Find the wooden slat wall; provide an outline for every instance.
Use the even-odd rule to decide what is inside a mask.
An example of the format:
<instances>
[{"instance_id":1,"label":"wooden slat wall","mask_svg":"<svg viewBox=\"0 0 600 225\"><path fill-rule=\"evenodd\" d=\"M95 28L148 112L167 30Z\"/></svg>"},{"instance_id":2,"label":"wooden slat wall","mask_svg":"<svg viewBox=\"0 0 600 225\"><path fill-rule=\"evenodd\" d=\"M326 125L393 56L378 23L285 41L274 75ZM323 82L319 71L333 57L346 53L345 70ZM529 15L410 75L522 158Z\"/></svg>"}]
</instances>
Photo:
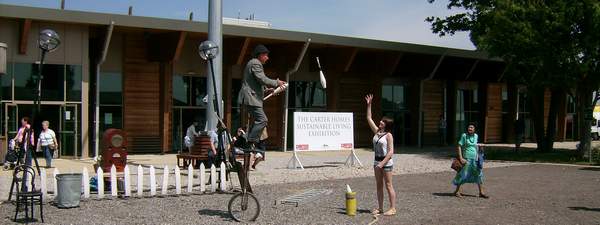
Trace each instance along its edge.
<instances>
[{"instance_id":1,"label":"wooden slat wall","mask_svg":"<svg viewBox=\"0 0 600 225\"><path fill-rule=\"evenodd\" d=\"M124 73L123 80L123 96L124 102L123 107L124 125L124 129L127 133L129 139L137 137L160 137L159 126L159 84L160 80L159 71L159 63L153 62L148 62L146 58L146 44L142 34L127 34L124 38L124 57L123 69Z\"/></svg>"},{"instance_id":2,"label":"wooden slat wall","mask_svg":"<svg viewBox=\"0 0 600 225\"><path fill-rule=\"evenodd\" d=\"M281 150L282 148L282 141L283 133L282 129L283 113L283 99L284 95L279 95L269 99L264 102L264 109L266 114L269 121L267 127L269 138L266 146L270 149L274 149ZM294 118L288 118L289 120Z\"/></svg>"},{"instance_id":3,"label":"wooden slat wall","mask_svg":"<svg viewBox=\"0 0 600 225\"><path fill-rule=\"evenodd\" d=\"M545 90L544 95L544 130L546 130L547 129L549 113L551 96L551 91L549 90Z\"/></svg>"},{"instance_id":4,"label":"wooden slat wall","mask_svg":"<svg viewBox=\"0 0 600 225\"><path fill-rule=\"evenodd\" d=\"M487 102L485 124L486 134L483 141L486 143L498 143L502 141L502 92L503 84L493 83L489 83L487 90Z\"/></svg>"},{"instance_id":5,"label":"wooden slat wall","mask_svg":"<svg viewBox=\"0 0 600 225\"><path fill-rule=\"evenodd\" d=\"M361 147L368 147L372 145L371 139L373 135L366 121L366 107L364 99L364 96L369 93L374 94L374 100L372 108L373 119L377 120L381 118L381 80L365 75L358 77L352 77L341 75L338 83L333 85L340 85L339 88L342 92L337 96L339 100L337 104L338 108L337 112L352 112L354 116L354 141L356 146Z\"/></svg>"},{"instance_id":6,"label":"wooden slat wall","mask_svg":"<svg viewBox=\"0 0 600 225\"><path fill-rule=\"evenodd\" d=\"M160 99L160 118L161 124L160 124L161 148L163 153L171 151L172 141L173 128L172 123L172 91L173 69L173 62L168 62L166 63L162 63L160 74L160 93L159 91Z\"/></svg>"},{"instance_id":7,"label":"wooden slat wall","mask_svg":"<svg viewBox=\"0 0 600 225\"><path fill-rule=\"evenodd\" d=\"M557 120L557 131L556 135L555 140L560 142L565 141L567 132L566 128L567 126L567 117L566 119L567 111L567 96L566 94L563 96L561 96L559 107L559 110Z\"/></svg>"},{"instance_id":8,"label":"wooden slat wall","mask_svg":"<svg viewBox=\"0 0 600 225\"><path fill-rule=\"evenodd\" d=\"M282 148L282 139L283 133L282 129L283 113L283 101L284 95L281 95L270 98L264 102L264 110L267 117L269 121L267 125L267 129L269 137L267 140L267 148L281 150ZM273 70L265 69L266 74L272 79L276 79L277 78L275 74L283 74L277 72Z\"/></svg>"},{"instance_id":9,"label":"wooden slat wall","mask_svg":"<svg viewBox=\"0 0 600 225\"><path fill-rule=\"evenodd\" d=\"M423 122L423 143L427 145L440 143L439 124L439 117L443 112L444 103L443 102L443 82L440 80L431 80L423 82L423 111L424 115Z\"/></svg>"}]
</instances>

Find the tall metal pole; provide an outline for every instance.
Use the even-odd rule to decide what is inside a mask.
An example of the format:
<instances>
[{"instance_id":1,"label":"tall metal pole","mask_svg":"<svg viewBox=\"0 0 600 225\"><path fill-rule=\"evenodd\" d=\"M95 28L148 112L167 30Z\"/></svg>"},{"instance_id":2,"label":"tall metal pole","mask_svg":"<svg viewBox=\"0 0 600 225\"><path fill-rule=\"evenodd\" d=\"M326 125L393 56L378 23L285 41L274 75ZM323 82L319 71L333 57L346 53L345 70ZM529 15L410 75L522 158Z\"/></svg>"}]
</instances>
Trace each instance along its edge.
<instances>
[{"instance_id":1,"label":"tall metal pole","mask_svg":"<svg viewBox=\"0 0 600 225\"><path fill-rule=\"evenodd\" d=\"M100 67L104 62L106 58L108 49L112 35L114 27L114 21L111 21L107 30L106 37L105 35L104 43L100 57L96 64L96 70L95 83L96 85L95 90L95 94L94 125L94 160L97 161L100 152L99 147L100 135L100 118L99 120L100 114Z\"/></svg>"},{"instance_id":2,"label":"tall metal pole","mask_svg":"<svg viewBox=\"0 0 600 225\"><path fill-rule=\"evenodd\" d=\"M286 90L285 88L284 103L284 115L283 113L284 119L282 125L282 129L284 133L283 138L283 151L286 152L287 150L287 140L288 131L287 133L289 104L289 88L287 88ZM286 76L285 81L289 83L291 83L290 79L290 75L296 72L298 69L308 48L312 39L308 38L305 43L300 54L297 59L295 66L286 73Z\"/></svg>"},{"instance_id":3,"label":"tall metal pole","mask_svg":"<svg viewBox=\"0 0 600 225\"><path fill-rule=\"evenodd\" d=\"M216 98L220 102L222 99L222 55L221 53L223 49L222 40L222 0L209 0L208 29L208 40L212 41L219 47L220 51L212 61L213 66L207 67L207 93L208 97L206 114L206 125L209 130L215 129L217 124L217 116L214 112L216 111L213 103ZM219 108L217 114L222 117L223 113L223 104L218 104ZM214 78L210 75L214 72ZM214 88L216 85L216 92L215 92ZM214 92L217 96L213 96ZM211 71L212 68L215 71Z\"/></svg>"}]
</instances>

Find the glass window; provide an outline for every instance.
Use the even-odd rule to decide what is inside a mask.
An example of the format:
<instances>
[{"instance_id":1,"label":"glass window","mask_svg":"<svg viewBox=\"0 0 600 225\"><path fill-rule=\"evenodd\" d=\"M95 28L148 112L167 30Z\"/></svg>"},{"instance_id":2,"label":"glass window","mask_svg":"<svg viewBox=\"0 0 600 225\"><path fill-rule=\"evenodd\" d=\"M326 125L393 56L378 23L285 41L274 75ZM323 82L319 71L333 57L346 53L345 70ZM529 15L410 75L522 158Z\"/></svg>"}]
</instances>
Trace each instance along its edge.
<instances>
[{"instance_id":1,"label":"glass window","mask_svg":"<svg viewBox=\"0 0 600 225\"><path fill-rule=\"evenodd\" d=\"M122 104L122 77L121 73L115 72L101 72L100 79L100 104L111 104L118 105Z\"/></svg>"},{"instance_id":2,"label":"glass window","mask_svg":"<svg viewBox=\"0 0 600 225\"><path fill-rule=\"evenodd\" d=\"M519 94L518 100L519 102L518 107L518 111L521 112L530 112L530 104L528 104L528 97L526 91L520 91Z\"/></svg>"},{"instance_id":3,"label":"glass window","mask_svg":"<svg viewBox=\"0 0 600 225\"><path fill-rule=\"evenodd\" d=\"M173 75L173 97L173 106L206 106L206 104L203 100L206 95L207 90L206 86L206 82L207 82L205 77L193 77L189 76Z\"/></svg>"},{"instance_id":4,"label":"glass window","mask_svg":"<svg viewBox=\"0 0 600 225\"><path fill-rule=\"evenodd\" d=\"M458 89L456 97L456 123L455 130L456 134L461 134L466 131L467 124L472 122L476 124L476 127L480 126L481 121L479 115L479 111L477 97L477 89L472 90L468 89Z\"/></svg>"},{"instance_id":5,"label":"glass window","mask_svg":"<svg viewBox=\"0 0 600 225\"><path fill-rule=\"evenodd\" d=\"M191 82L192 84L190 93L194 94L190 94L192 101L192 105L195 106L206 106L206 104L203 100L204 98L207 94L207 79L203 77L189 77L191 78Z\"/></svg>"},{"instance_id":6,"label":"glass window","mask_svg":"<svg viewBox=\"0 0 600 225\"><path fill-rule=\"evenodd\" d=\"M123 124L122 111L122 107L120 106L101 106L100 109L100 129L101 131L105 131L106 129L113 128L122 129Z\"/></svg>"},{"instance_id":7,"label":"glass window","mask_svg":"<svg viewBox=\"0 0 600 225\"><path fill-rule=\"evenodd\" d=\"M317 108L321 109L326 107L326 93L324 89L321 89L319 84L315 81L290 81L290 87L289 104L290 108L297 108L304 109Z\"/></svg>"},{"instance_id":8,"label":"glass window","mask_svg":"<svg viewBox=\"0 0 600 225\"><path fill-rule=\"evenodd\" d=\"M385 109L393 109L394 100L393 99L393 86L391 85L383 85L382 90L382 108Z\"/></svg>"},{"instance_id":9,"label":"glass window","mask_svg":"<svg viewBox=\"0 0 600 225\"><path fill-rule=\"evenodd\" d=\"M508 90L506 86L506 85L502 87L502 97L501 95L502 103L502 113L508 113L509 108L508 97Z\"/></svg>"},{"instance_id":10,"label":"glass window","mask_svg":"<svg viewBox=\"0 0 600 225\"><path fill-rule=\"evenodd\" d=\"M49 101L64 101L64 82L63 84L64 76L64 65L48 64L44 64L43 69L42 92L42 100ZM34 100L35 78L38 73L38 64L22 63L16 63L14 66L14 84L16 92L15 97L16 100Z\"/></svg>"},{"instance_id":11,"label":"glass window","mask_svg":"<svg viewBox=\"0 0 600 225\"><path fill-rule=\"evenodd\" d=\"M66 76L65 76L67 88L66 90L67 96L67 101L81 101L81 94L82 72L82 67L79 65L67 65L66 68Z\"/></svg>"},{"instance_id":12,"label":"glass window","mask_svg":"<svg viewBox=\"0 0 600 225\"><path fill-rule=\"evenodd\" d=\"M406 108L404 95L405 97L405 87L402 85L383 85L382 90L382 108L388 110L395 110L404 109Z\"/></svg>"},{"instance_id":13,"label":"glass window","mask_svg":"<svg viewBox=\"0 0 600 225\"><path fill-rule=\"evenodd\" d=\"M7 74L1 76L2 88L2 100L12 100L12 82L13 72L12 67L13 69L13 64L11 63L7 63Z\"/></svg>"},{"instance_id":14,"label":"glass window","mask_svg":"<svg viewBox=\"0 0 600 225\"><path fill-rule=\"evenodd\" d=\"M381 100L382 108L382 114L394 120L395 124L399 124L398 126L394 126L394 130L391 132L398 138L394 140L396 145L405 145L410 143L411 131L410 114L405 103L405 91L406 89L404 85L382 85L382 96Z\"/></svg>"},{"instance_id":15,"label":"glass window","mask_svg":"<svg viewBox=\"0 0 600 225\"><path fill-rule=\"evenodd\" d=\"M173 105L178 106L185 106L189 105L188 97L187 94L187 90L189 90L189 77L174 75L172 84L173 86Z\"/></svg>"},{"instance_id":16,"label":"glass window","mask_svg":"<svg viewBox=\"0 0 600 225\"><path fill-rule=\"evenodd\" d=\"M567 97L567 113L576 113L576 100L573 96L569 95Z\"/></svg>"},{"instance_id":17,"label":"glass window","mask_svg":"<svg viewBox=\"0 0 600 225\"><path fill-rule=\"evenodd\" d=\"M393 92L394 100L394 104L399 108L404 108L405 101L404 96L404 86L394 86Z\"/></svg>"},{"instance_id":18,"label":"glass window","mask_svg":"<svg viewBox=\"0 0 600 225\"><path fill-rule=\"evenodd\" d=\"M460 97L461 107L464 111L479 111L478 93L477 89L472 90L468 90L460 89L462 90L458 90L458 93L457 98Z\"/></svg>"}]
</instances>

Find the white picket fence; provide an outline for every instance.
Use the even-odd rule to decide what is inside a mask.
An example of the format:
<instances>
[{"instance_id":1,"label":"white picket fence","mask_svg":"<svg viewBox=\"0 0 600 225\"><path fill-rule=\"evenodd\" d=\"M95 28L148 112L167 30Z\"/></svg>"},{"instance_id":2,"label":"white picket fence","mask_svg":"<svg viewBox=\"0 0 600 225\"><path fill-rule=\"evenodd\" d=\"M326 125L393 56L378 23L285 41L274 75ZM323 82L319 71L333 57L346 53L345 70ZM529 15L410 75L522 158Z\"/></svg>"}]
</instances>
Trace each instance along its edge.
<instances>
[{"instance_id":1,"label":"white picket fence","mask_svg":"<svg viewBox=\"0 0 600 225\"><path fill-rule=\"evenodd\" d=\"M122 191L125 197L148 197L157 196L157 191L158 185L156 175L156 169L152 166L145 170L141 165L137 165L137 181L134 187L131 181L131 176L130 167L126 165L120 177L113 164L110 171L110 196L113 198L118 196L118 192ZM160 196L172 194L176 195L207 192L206 187L207 178L204 164L202 163L199 170L194 170L190 164L187 169L187 174L186 193L182 193L181 170L176 166L171 171L166 164L163 169L163 176ZM221 163L218 178L215 164L210 167L210 192L223 191L227 190L226 171L225 164ZM47 187L47 182L46 170L41 167L40 176L41 192L46 196L51 196L55 197L57 188L57 181L56 176L61 173L56 167L53 172L53 192L50 194ZM82 197L85 199L91 197L90 182L90 175L87 168L82 168ZM95 174L97 177L97 198L101 199L105 198L104 172L99 166ZM117 179L122 177L124 190L119 190ZM169 177L172 173L175 177L174 184L171 183ZM148 181L149 191L144 187L144 180ZM169 192L169 187L175 187L175 193ZM197 181L195 181L194 174L198 173ZM132 195L132 188L135 187L135 195ZM222 181L217 188L217 180ZM199 184L195 188L194 184ZM145 180L144 175L148 177Z\"/></svg>"}]
</instances>

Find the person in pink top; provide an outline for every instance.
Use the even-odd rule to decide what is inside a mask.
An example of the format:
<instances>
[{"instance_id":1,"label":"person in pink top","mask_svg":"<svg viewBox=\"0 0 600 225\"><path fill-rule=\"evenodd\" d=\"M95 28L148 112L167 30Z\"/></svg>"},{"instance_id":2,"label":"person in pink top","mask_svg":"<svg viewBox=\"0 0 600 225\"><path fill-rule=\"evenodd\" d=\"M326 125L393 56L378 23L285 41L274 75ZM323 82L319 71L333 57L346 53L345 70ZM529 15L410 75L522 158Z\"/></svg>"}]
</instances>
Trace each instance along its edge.
<instances>
[{"instance_id":1,"label":"person in pink top","mask_svg":"<svg viewBox=\"0 0 600 225\"><path fill-rule=\"evenodd\" d=\"M25 154L25 165L32 166L32 152L27 150L33 150L34 143L34 132L31 126L29 117L24 116L21 120L21 126L18 131L16 136L13 139L18 147L19 146L21 153L20 155Z\"/></svg>"}]
</instances>

